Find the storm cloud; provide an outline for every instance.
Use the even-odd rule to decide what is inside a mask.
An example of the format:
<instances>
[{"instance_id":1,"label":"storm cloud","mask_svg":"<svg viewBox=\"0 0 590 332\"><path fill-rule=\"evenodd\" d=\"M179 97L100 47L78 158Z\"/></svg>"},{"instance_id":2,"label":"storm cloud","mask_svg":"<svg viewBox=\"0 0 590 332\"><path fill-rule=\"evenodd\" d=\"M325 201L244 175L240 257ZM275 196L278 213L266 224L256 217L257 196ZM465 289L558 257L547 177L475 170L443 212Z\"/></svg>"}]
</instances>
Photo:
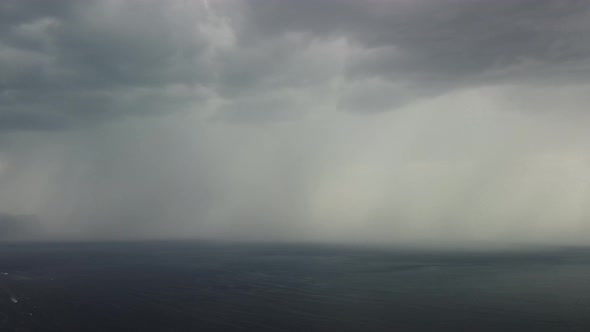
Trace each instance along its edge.
<instances>
[{"instance_id":1,"label":"storm cloud","mask_svg":"<svg viewBox=\"0 0 590 332\"><path fill-rule=\"evenodd\" d=\"M587 107L590 94L590 5L585 1L382 0L170 1L7 1L0 2L0 211L12 215L37 215L49 237L74 239L187 238L417 244L483 242L585 243L589 236L587 198L590 193L590 163Z\"/></svg>"}]
</instances>

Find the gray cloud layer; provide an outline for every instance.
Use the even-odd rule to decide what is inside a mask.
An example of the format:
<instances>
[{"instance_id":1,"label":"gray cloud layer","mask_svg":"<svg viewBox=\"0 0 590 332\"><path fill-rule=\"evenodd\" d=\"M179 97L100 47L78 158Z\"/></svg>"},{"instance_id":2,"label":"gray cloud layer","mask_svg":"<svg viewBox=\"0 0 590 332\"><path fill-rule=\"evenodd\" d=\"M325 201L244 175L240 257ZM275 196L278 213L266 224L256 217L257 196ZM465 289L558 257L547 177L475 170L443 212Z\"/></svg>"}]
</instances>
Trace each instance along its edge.
<instances>
[{"instance_id":1,"label":"gray cloud layer","mask_svg":"<svg viewBox=\"0 0 590 332\"><path fill-rule=\"evenodd\" d=\"M9 1L0 2L0 210L15 214L37 214L57 236L92 237L160 237L175 236L291 240L413 242L484 240L578 242L586 240L584 221L590 213L583 203L589 188L585 106L589 96L590 6L586 1L381 0L175 1Z\"/></svg>"},{"instance_id":2,"label":"gray cloud layer","mask_svg":"<svg viewBox=\"0 0 590 332\"><path fill-rule=\"evenodd\" d=\"M60 130L125 115L186 109L195 102L220 99L229 103L223 108L231 117L237 108L246 108L237 118L277 117L273 110L288 108L294 99L337 81L342 91L341 108L356 111L390 109L421 96L435 95L466 86L522 81L538 84L572 83L584 79L588 66L588 4L583 1L484 1L462 0L428 1L284 1L200 2L116 1L97 2L53 1L6 1L1 5L2 27L0 50L2 129Z\"/></svg>"}]
</instances>

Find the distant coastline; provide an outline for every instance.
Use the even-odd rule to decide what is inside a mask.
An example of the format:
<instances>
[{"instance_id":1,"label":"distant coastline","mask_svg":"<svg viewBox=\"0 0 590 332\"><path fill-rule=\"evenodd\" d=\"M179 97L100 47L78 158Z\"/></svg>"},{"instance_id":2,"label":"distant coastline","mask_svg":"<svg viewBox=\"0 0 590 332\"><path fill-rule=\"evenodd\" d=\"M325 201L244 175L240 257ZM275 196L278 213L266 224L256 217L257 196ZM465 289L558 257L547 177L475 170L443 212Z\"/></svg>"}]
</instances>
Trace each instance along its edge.
<instances>
[{"instance_id":1,"label":"distant coastline","mask_svg":"<svg viewBox=\"0 0 590 332\"><path fill-rule=\"evenodd\" d=\"M0 241L26 240L38 237L42 233L41 228L41 224L38 218L33 215L0 213Z\"/></svg>"}]
</instances>

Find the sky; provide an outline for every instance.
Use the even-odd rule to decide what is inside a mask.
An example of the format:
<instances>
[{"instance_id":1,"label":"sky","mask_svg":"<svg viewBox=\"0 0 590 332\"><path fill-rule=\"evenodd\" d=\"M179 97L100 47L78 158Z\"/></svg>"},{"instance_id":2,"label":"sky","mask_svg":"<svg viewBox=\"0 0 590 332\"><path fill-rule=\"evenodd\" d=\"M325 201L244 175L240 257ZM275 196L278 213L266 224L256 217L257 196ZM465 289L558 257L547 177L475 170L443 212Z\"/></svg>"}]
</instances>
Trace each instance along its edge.
<instances>
[{"instance_id":1,"label":"sky","mask_svg":"<svg viewBox=\"0 0 590 332\"><path fill-rule=\"evenodd\" d=\"M37 219L43 234L50 239L153 239L184 238L259 241L297 241L429 245L437 244L498 243L589 244L590 240L590 96L590 3L583 0L201 0L132 0L76 1L6 0L0 6L0 219Z\"/></svg>"}]
</instances>

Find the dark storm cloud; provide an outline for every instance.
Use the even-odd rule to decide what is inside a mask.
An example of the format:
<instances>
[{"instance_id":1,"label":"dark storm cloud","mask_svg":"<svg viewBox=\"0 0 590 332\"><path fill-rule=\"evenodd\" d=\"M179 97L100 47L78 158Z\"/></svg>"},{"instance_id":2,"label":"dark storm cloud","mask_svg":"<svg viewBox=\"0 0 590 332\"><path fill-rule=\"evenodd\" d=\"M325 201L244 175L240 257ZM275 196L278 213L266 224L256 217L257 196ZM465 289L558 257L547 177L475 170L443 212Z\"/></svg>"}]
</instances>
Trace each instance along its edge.
<instances>
[{"instance_id":1,"label":"dark storm cloud","mask_svg":"<svg viewBox=\"0 0 590 332\"><path fill-rule=\"evenodd\" d=\"M33 1L5 1L0 6L2 30L0 34L0 111L1 130L38 129L43 130L73 127L123 115L182 109L190 103L203 97L198 88L197 81L207 82L197 63L199 54L206 46L191 31L186 19L167 16L175 13L159 2L121 2Z\"/></svg>"},{"instance_id":2,"label":"dark storm cloud","mask_svg":"<svg viewBox=\"0 0 590 332\"><path fill-rule=\"evenodd\" d=\"M26 129L53 130L90 124L124 115L172 111L198 105L217 96L231 105L220 109L223 118L247 119L284 118L274 112L252 107L252 99L286 99L284 104L277 103L272 109L289 109L288 99L275 96L291 89L317 89L335 79L341 80L350 94L338 98L341 109L360 111L394 109L413 100L468 86L501 83L541 84L550 82L573 83L585 80L590 52L589 4L585 1L516 0L511 1L445 0L394 1L308 0L189 2L130 1L12 1L0 3L0 106L1 130ZM393 82L392 87L375 92L362 82L378 79ZM335 40L345 40L347 46L310 56L322 44L328 45ZM340 69L327 70L330 57L345 57Z\"/></svg>"},{"instance_id":3,"label":"dark storm cloud","mask_svg":"<svg viewBox=\"0 0 590 332\"><path fill-rule=\"evenodd\" d=\"M585 82L590 66L590 23L590 3L574 0L569 1L529 0L505 1L454 0L434 1L427 0L411 1L363 1L341 0L300 1L292 0L268 2L254 0L250 9L254 18L250 19L245 39L255 42L297 31L325 40L344 36L363 51L347 63L346 74L349 81L377 77L406 85L404 89L413 91L405 98L392 98L391 102L383 104L383 97L378 97L381 110L392 109L413 99L435 95L467 86L510 83L529 84L567 84ZM374 92L369 92L363 97L359 91L348 108L363 109L355 104L358 99L372 99ZM390 89L395 96L400 90Z\"/></svg>"},{"instance_id":4,"label":"dark storm cloud","mask_svg":"<svg viewBox=\"0 0 590 332\"><path fill-rule=\"evenodd\" d=\"M343 35L369 49L382 49L381 55L364 64L366 71L394 76L400 72L413 77L449 78L454 79L520 64L526 61L538 62L545 65L556 65L571 61L585 61L589 58L588 35L590 26L587 22L590 6L587 2L576 0L557 1L543 0L491 1L468 0L368 1L336 0L308 1L284 0L275 2L253 1L252 12L255 18L251 20L253 34L278 34L290 31L300 31L327 38Z\"/></svg>"}]
</instances>

